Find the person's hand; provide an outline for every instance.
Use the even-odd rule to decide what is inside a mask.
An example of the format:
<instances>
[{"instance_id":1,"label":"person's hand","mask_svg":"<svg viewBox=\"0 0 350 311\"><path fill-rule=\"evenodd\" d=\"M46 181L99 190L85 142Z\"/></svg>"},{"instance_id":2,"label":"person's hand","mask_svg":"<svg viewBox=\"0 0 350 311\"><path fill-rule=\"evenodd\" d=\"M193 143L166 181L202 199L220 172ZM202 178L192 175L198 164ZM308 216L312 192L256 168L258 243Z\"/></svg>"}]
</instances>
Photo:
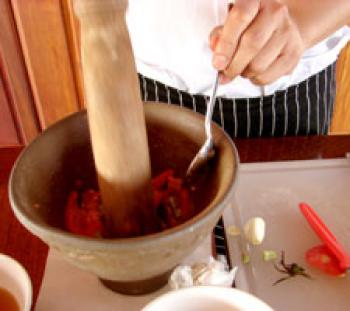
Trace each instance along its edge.
<instances>
[{"instance_id":1,"label":"person's hand","mask_svg":"<svg viewBox=\"0 0 350 311\"><path fill-rule=\"evenodd\" d=\"M240 75L249 79L255 84L260 85L265 85L273 82L280 77L289 73L294 69L300 59L305 48L298 28L289 13L287 6L276 0L237 0L235 4L228 14L224 25L215 28L210 35L210 45L213 52L213 65L217 70L221 71L220 82L225 83L229 82Z\"/></svg>"}]
</instances>

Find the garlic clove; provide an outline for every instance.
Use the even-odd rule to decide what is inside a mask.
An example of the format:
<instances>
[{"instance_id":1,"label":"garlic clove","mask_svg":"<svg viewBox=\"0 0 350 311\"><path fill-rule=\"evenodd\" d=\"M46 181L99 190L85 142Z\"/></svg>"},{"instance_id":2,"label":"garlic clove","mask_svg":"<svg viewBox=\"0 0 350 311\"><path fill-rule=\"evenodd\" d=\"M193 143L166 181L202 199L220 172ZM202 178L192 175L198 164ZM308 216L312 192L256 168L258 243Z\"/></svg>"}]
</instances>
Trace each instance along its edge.
<instances>
[{"instance_id":1,"label":"garlic clove","mask_svg":"<svg viewBox=\"0 0 350 311\"><path fill-rule=\"evenodd\" d=\"M244 227L244 233L247 240L253 245L260 245L263 241L265 237L266 224L265 223L264 219L260 217L256 217L248 220Z\"/></svg>"}]
</instances>

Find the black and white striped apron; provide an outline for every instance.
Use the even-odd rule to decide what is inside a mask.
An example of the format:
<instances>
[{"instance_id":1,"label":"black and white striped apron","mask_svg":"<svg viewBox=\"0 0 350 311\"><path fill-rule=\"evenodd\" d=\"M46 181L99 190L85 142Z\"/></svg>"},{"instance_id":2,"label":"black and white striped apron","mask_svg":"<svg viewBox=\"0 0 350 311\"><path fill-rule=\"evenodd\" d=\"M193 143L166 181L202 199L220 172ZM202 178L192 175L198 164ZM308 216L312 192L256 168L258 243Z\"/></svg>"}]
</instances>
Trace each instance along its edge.
<instances>
[{"instance_id":1,"label":"black and white striped apron","mask_svg":"<svg viewBox=\"0 0 350 311\"><path fill-rule=\"evenodd\" d=\"M290 86L285 90L276 92L272 95L250 98L242 98L234 99L222 97L217 97L213 118L215 122L222 126L231 137L236 138L282 136L305 135L326 135L328 131L333 112L333 106L335 95L335 62L323 70L298 84ZM198 94L192 94L173 88L155 80L139 75L139 79L143 100L177 105L188 108L205 115L208 97Z\"/></svg>"}]
</instances>

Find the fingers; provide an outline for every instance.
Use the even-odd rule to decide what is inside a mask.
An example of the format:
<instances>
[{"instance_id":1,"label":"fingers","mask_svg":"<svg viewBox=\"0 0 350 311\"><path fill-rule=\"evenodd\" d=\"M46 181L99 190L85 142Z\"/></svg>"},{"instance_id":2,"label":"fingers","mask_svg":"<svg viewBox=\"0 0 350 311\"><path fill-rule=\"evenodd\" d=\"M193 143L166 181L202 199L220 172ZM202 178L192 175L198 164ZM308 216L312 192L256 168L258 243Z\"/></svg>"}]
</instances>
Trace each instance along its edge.
<instances>
[{"instance_id":1,"label":"fingers","mask_svg":"<svg viewBox=\"0 0 350 311\"><path fill-rule=\"evenodd\" d=\"M263 73L256 75L250 79L254 84L259 85L264 85L269 84L273 82L282 76L291 73L298 63L303 50L295 48L292 44L287 44L284 49L284 51Z\"/></svg>"},{"instance_id":2,"label":"fingers","mask_svg":"<svg viewBox=\"0 0 350 311\"><path fill-rule=\"evenodd\" d=\"M260 0L237 0L234 6L230 11L223 26L221 35L216 45L213 60L213 66L218 70L224 70L229 65L234 54L236 50L239 39L245 30L255 18L259 11L260 5Z\"/></svg>"},{"instance_id":3,"label":"fingers","mask_svg":"<svg viewBox=\"0 0 350 311\"><path fill-rule=\"evenodd\" d=\"M210 34L209 38L209 42L210 48L213 52L214 51L218 41L222 33L223 26L218 26L214 28Z\"/></svg>"},{"instance_id":4,"label":"fingers","mask_svg":"<svg viewBox=\"0 0 350 311\"><path fill-rule=\"evenodd\" d=\"M305 49L299 29L289 14L288 7L284 4L277 0L237 0L235 5L228 14L224 26L216 27L213 31L210 38L210 44L211 48L214 52L213 61L213 65L220 73L220 84L227 83L239 75L249 78L254 84L267 84L290 72L297 64Z\"/></svg>"},{"instance_id":5,"label":"fingers","mask_svg":"<svg viewBox=\"0 0 350 311\"><path fill-rule=\"evenodd\" d=\"M246 78L252 79L256 76L263 74L281 54L287 43L287 39L283 31L276 31L270 39L256 56L252 60L249 64L244 70L241 75Z\"/></svg>"},{"instance_id":6,"label":"fingers","mask_svg":"<svg viewBox=\"0 0 350 311\"><path fill-rule=\"evenodd\" d=\"M262 9L251 24L247 28L242 35L239 42L237 50L232 59L231 62L224 72L226 76L230 77L232 79L241 74L271 38L276 30L279 28L283 21L282 14L278 13L279 6L277 5L270 5L267 7Z\"/></svg>"}]
</instances>

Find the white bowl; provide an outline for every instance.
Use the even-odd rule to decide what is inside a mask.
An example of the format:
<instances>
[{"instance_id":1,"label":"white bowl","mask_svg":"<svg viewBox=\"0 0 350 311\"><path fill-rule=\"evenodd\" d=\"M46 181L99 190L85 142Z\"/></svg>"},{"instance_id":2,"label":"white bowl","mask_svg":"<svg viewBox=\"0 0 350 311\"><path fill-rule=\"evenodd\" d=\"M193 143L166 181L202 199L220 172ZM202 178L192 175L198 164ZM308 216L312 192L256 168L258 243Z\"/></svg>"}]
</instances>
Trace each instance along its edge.
<instances>
[{"instance_id":1,"label":"white bowl","mask_svg":"<svg viewBox=\"0 0 350 311\"><path fill-rule=\"evenodd\" d=\"M239 290L231 288L207 286L199 286L173 291L159 297L143 308L142 311L204 311L211 311L215 310L226 311L272 311L273 309L256 297Z\"/></svg>"},{"instance_id":2,"label":"white bowl","mask_svg":"<svg viewBox=\"0 0 350 311\"><path fill-rule=\"evenodd\" d=\"M19 305L21 311L30 311L32 303L32 286L30 278L28 274L22 265L12 258L4 254L0 254L0 288L3 288L10 292L14 297Z\"/></svg>"}]
</instances>

